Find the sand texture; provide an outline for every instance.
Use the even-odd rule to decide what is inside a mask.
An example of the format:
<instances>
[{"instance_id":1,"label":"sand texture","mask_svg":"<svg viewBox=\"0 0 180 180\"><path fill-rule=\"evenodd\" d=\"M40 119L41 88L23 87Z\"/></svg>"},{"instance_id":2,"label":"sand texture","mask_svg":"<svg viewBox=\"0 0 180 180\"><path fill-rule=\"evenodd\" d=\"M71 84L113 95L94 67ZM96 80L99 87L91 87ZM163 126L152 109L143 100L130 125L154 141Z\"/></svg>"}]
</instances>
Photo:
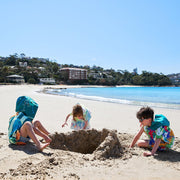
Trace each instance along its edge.
<instances>
[{"instance_id":1,"label":"sand texture","mask_svg":"<svg viewBox=\"0 0 180 180\"><path fill-rule=\"evenodd\" d=\"M143 157L142 154L144 150L136 147L129 150L128 145L132 139L132 135L124 133L120 133L104 129L101 131L93 130L64 133L56 133L51 135L53 140L50 146L42 152L37 151L36 147L30 142L24 146L8 145L7 135L1 135L0 153L1 161L0 167L1 171L0 175L0 179L75 179L127 179L164 179L164 173L166 173L166 179L179 179L180 169L180 139L176 138L175 146L172 150L157 153L154 157Z\"/></svg>"},{"instance_id":2,"label":"sand texture","mask_svg":"<svg viewBox=\"0 0 180 180\"><path fill-rule=\"evenodd\" d=\"M164 152L157 152L154 156L144 157L142 152L150 150L136 147L128 149L133 137L139 128L139 124L135 116L136 112L139 108L138 106L122 105L118 104L93 101L53 95L47 95L39 92L45 86L37 86L24 85L20 86L0 86L0 96L1 100L0 104L1 114L0 123L1 121L0 132L0 179L28 179L83 180L120 180L172 180L180 180L180 123L179 119L180 115L180 110L155 108L155 112L160 112L166 116L171 120L171 126L175 133L175 143L172 149ZM15 113L15 105L16 99L21 95L27 95L33 98L39 104L39 108L35 118L41 121L44 126L51 132L52 141L49 147L43 150L43 152L39 152L32 141L22 146L18 146L9 144L8 139L7 132L9 117ZM91 130L72 131L69 126L61 128L67 114L71 111L73 105L78 102L84 104L92 111ZM39 137L40 141L44 141Z\"/></svg>"}]
</instances>

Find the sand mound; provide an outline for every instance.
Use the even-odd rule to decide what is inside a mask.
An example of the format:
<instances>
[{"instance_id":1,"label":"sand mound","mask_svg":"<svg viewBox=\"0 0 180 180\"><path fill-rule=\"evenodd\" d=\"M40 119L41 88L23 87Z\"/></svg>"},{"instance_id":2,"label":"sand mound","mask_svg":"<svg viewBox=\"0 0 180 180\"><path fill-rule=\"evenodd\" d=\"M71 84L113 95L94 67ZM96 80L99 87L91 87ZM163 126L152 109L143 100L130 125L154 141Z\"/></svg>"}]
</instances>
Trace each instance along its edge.
<instances>
[{"instance_id":1,"label":"sand mound","mask_svg":"<svg viewBox=\"0 0 180 180\"><path fill-rule=\"evenodd\" d=\"M103 131L99 131L97 130L94 129L85 131L83 130L70 132L65 134L63 133L56 133L53 135L51 135L52 141L50 145L51 148L55 149L59 149L63 150L76 152L84 154L93 154L95 159L104 158L115 157L119 157L123 154L123 149L118 138L116 131L112 131L105 129L101 130Z\"/></svg>"}]
</instances>

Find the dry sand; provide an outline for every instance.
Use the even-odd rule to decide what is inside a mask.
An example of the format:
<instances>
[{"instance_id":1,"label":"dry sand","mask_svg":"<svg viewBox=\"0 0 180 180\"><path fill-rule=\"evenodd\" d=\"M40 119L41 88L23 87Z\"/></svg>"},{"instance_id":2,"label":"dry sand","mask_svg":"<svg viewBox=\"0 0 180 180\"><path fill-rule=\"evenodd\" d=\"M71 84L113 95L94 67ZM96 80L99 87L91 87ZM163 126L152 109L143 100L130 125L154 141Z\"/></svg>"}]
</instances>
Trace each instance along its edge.
<instances>
[{"instance_id":1,"label":"dry sand","mask_svg":"<svg viewBox=\"0 0 180 180\"><path fill-rule=\"evenodd\" d=\"M61 96L49 95L36 92L44 88L44 86L25 85L13 86L0 86L0 102L1 116L0 120L1 124L0 129L0 179L80 179L87 180L98 179L96 180L123 179L132 180L136 179L143 180L152 179L157 180L172 179L179 180L180 178L180 110L155 108L155 113L161 113L168 117L171 122L171 127L174 131L176 136L175 144L172 150L157 153L154 157L143 157L142 153L146 150L135 147L131 149L128 148L133 136L137 131L139 127L138 122L135 117L136 111L140 108L137 106L125 105L92 101ZM16 99L23 94L31 97L40 105L35 119L39 119L43 124L51 133L52 141L51 145L42 152L38 152L32 141L23 146L15 146L9 144L7 136L8 121L10 116L14 114ZM91 110L92 114L91 125L92 129L87 131L81 131L77 132L71 131L69 127L63 128L61 126L66 116L71 110L73 105L78 102L84 104ZM60 88L65 86L56 86Z\"/></svg>"}]
</instances>

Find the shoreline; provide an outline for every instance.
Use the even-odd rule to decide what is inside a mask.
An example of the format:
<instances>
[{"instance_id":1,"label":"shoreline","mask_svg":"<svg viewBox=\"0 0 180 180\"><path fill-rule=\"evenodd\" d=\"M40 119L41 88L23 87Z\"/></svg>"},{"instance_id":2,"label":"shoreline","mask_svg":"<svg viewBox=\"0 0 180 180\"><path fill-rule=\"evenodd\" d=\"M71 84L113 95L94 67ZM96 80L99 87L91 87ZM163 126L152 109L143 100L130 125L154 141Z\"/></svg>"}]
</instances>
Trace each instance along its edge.
<instances>
[{"instance_id":1,"label":"shoreline","mask_svg":"<svg viewBox=\"0 0 180 180\"><path fill-rule=\"evenodd\" d=\"M58 90L64 90L73 88L77 89L75 88L114 88L116 87L98 86L69 86L71 87L66 86L64 87L45 87L42 91L43 93L48 94L59 96L73 97L74 98L88 100L96 101L113 103L118 104L124 104L136 106L150 106L154 108L160 108L175 109L179 110L180 108L180 104L166 103L160 102L162 103L154 102L143 101L133 100L128 100L124 99L112 98L100 96L95 96L79 94L73 93L73 94L59 93L55 91ZM116 86L117 88L120 87L145 87L143 86ZM153 85L152 87L154 87Z\"/></svg>"}]
</instances>

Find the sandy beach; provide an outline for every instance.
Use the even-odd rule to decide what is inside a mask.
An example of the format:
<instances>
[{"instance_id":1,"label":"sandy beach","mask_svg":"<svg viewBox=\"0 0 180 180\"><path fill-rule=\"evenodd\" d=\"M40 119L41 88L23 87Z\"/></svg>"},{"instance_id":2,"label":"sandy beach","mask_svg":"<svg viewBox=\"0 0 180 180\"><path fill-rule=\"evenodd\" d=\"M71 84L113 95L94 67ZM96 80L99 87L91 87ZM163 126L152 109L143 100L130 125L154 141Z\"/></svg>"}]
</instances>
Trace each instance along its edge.
<instances>
[{"instance_id":1,"label":"sandy beach","mask_svg":"<svg viewBox=\"0 0 180 180\"><path fill-rule=\"evenodd\" d=\"M126 105L88 100L80 99L69 97L45 94L40 91L47 86L35 85L0 85L0 102L1 116L0 120L1 124L0 129L0 179L58 179L91 180L95 179L100 180L118 179L137 180L153 180L170 179L179 180L180 178L180 110L174 109L154 108L155 114L163 114L169 119L176 138L173 149L165 152L160 152L151 157L143 157L143 153L146 149L141 149L137 147L130 149L128 147L134 135L139 129L139 123L135 116L140 106ZM31 141L24 146L9 145L7 134L8 125L10 116L15 115L15 109L16 99L23 95L29 96L35 100L39 105L38 111L34 119L40 120L45 127L51 132L53 143L40 153ZM71 112L73 105L77 103L84 104L92 112L91 126L92 130L88 131L72 132L69 126L62 128L61 126L64 121L67 114ZM87 153L84 147L89 148L90 143L94 143L94 149ZM68 146L72 139L72 137L76 137L74 141L76 145ZM88 143L84 141L85 137L90 139ZM67 142L65 149L62 142ZM67 86L53 86L63 88ZM76 149L77 146L80 148Z\"/></svg>"}]
</instances>

